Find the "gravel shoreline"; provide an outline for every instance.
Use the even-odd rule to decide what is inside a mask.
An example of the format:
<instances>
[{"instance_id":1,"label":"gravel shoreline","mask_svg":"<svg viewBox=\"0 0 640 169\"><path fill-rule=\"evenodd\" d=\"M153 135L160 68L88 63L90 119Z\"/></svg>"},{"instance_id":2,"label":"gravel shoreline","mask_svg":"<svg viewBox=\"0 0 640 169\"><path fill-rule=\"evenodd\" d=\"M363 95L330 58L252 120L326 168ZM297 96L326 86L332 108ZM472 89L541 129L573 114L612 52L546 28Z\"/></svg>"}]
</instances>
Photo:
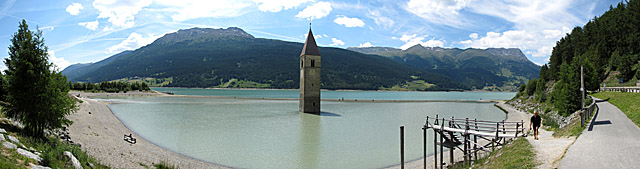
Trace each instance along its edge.
<instances>
[{"instance_id":1,"label":"gravel shoreline","mask_svg":"<svg viewBox=\"0 0 640 169\"><path fill-rule=\"evenodd\" d=\"M78 104L79 108L77 112L68 116L68 119L72 120L73 124L69 126L70 137L76 143L80 143L83 150L95 158L102 164L115 168L143 168L150 167L154 164L163 163L180 167L181 168L228 168L222 166L194 159L168 150L149 142L127 128L111 111L108 107L108 103L102 102L87 98L87 96L141 96L162 95L161 93L147 92L107 93L89 93L73 91L69 93L79 98L83 102ZM122 139L126 135L130 134L137 139L137 144L130 144Z\"/></svg>"}]
</instances>

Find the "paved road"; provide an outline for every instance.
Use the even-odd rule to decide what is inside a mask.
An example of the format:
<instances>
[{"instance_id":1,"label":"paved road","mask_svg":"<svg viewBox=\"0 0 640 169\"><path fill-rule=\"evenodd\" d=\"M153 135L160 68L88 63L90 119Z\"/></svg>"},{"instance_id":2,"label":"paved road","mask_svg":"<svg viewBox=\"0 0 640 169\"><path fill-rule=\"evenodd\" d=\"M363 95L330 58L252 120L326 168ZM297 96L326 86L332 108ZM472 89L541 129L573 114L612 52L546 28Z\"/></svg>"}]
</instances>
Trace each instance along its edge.
<instances>
[{"instance_id":1,"label":"paved road","mask_svg":"<svg viewBox=\"0 0 640 169\"><path fill-rule=\"evenodd\" d=\"M567 151L564 158L562 160L559 168L592 168L596 169L607 168L636 168L640 167L640 134L640 129L622 112L618 108L607 102L597 102L599 109L591 124Z\"/></svg>"}]
</instances>

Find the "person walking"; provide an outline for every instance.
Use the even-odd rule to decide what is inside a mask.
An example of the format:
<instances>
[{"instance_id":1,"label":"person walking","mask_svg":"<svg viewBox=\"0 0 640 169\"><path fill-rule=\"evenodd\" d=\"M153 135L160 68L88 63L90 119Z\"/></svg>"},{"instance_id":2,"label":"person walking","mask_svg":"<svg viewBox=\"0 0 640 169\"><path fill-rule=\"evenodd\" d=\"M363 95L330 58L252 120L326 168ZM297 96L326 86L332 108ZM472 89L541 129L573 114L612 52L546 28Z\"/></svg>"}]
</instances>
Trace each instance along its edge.
<instances>
[{"instance_id":1,"label":"person walking","mask_svg":"<svg viewBox=\"0 0 640 169\"><path fill-rule=\"evenodd\" d=\"M529 130L531 130L533 125L534 133L534 139L537 140L538 140L538 131L541 125L541 118L538 114L536 110L534 110L534 115L531 117L530 122L530 126Z\"/></svg>"}]
</instances>

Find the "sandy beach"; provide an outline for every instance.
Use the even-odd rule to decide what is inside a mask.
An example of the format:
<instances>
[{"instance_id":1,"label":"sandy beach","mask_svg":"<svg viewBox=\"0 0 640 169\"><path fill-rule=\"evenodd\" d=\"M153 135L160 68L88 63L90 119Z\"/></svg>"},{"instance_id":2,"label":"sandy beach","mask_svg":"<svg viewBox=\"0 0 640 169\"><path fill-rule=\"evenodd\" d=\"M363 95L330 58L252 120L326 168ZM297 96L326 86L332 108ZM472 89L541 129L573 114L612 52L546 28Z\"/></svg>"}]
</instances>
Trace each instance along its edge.
<instances>
[{"instance_id":1,"label":"sandy beach","mask_svg":"<svg viewBox=\"0 0 640 169\"><path fill-rule=\"evenodd\" d=\"M78 97L84 103L78 103L79 109L76 113L69 115L68 118L74 122L69 128L70 136L73 141L82 145L82 149L95 158L103 164L115 168L143 168L162 162L182 168L227 168L221 166L187 157L165 149L149 142L128 129L111 111L108 107L106 103L87 98L89 96L112 96L116 95L121 96L140 96L163 95L160 93L138 92L118 93L87 93L73 91L69 93ZM137 144L131 144L123 140L125 134L130 134L137 139Z\"/></svg>"}]
</instances>

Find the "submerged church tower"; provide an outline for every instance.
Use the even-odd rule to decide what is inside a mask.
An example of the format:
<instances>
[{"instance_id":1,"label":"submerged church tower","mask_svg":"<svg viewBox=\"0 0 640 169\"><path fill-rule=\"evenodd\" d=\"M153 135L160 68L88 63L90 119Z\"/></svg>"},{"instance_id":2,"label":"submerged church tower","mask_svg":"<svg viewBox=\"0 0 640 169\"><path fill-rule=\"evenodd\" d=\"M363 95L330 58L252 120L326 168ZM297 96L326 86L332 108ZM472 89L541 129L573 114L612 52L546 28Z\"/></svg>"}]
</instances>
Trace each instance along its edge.
<instances>
[{"instance_id":1,"label":"submerged church tower","mask_svg":"<svg viewBox=\"0 0 640 169\"><path fill-rule=\"evenodd\" d=\"M300 112L318 114L320 114L320 101L321 67L321 56L310 27L308 35L300 56L300 106Z\"/></svg>"}]
</instances>

